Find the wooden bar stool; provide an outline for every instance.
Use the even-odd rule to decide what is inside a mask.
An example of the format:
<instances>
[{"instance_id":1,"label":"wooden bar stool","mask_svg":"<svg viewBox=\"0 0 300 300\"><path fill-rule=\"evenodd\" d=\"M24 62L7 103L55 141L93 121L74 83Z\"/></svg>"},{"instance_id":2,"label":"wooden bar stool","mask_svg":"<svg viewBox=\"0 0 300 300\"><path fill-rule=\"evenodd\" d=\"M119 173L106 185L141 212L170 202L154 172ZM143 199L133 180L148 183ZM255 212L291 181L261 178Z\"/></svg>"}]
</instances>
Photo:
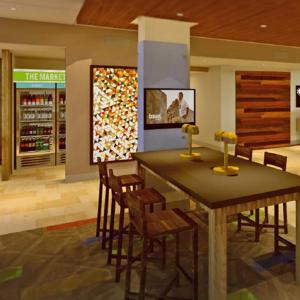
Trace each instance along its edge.
<instances>
[{"instance_id":1,"label":"wooden bar stool","mask_svg":"<svg viewBox=\"0 0 300 300\"><path fill-rule=\"evenodd\" d=\"M253 149L249 147L247 147L240 145L236 145L235 150L235 157L241 157L246 159L250 161L252 161L253 151ZM248 226L250 221L254 222L249 218L249 216L246 216L241 213L239 213L238 216L238 226L237 230L240 231L243 225ZM250 212L250 216L254 213L252 209ZM241 222L244 220L246 222Z\"/></svg>"},{"instance_id":2,"label":"wooden bar stool","mask_svg":"<svg viewBox=\"0 0 300 300\"><path fill-rule=\"evenodd\" d=\"M98 208L97 215L96 236L99 237L101 231L102 233L102 249L106 249L107 234L108 230L107 225L108 214L109 200L110 187L108 170L107 169L107 162L101 162L101 158L98 158L99 182ZM122 188L123 187L135 189L138 187L144 188L144 179L139 176L135 174L124 175L120 176ZM101 228L102 202L103 194L103 189L105 187L104 213L103 216L103 224Z\"/></svg>"},{"instance_id":3,"label":"wooden bar stool","mask_svg":"<svg viewBox=\"0 0 300 300\"><path fill-rule=\"evenodd\" d=\"M269 223L268 211L268 207L263 208L265 212L264 221L260 224L260 209L255 209L255 222L246 216L242 216L242 219L248 223L241 223L241 225L246 226L250 226L255 228L255 241L257 242L259 241L260 233L263 228L274 228L278 226L277 230L283 228L286 235L288 232L287 206L287 204L283 202L283 210L284 224L280 226L276 220L276 214L278 214L278 207L274 206L275 217L274 220L274 224ZM264 165L269 165L274 166L279 168L283 171L286 171L287 157L275 153L265 152L264 157Z\"/></svg>"},{"instance_id":4,"label":"wooden bar stool","mask_svg":"<svg viewBox=\"0 0 300 300\"><path fill-rule=\"evenodd\" d=\"M252 161L253 149L249 147L247 147L240 145L236 145L235 150L235 156L238 157L238 156L241 157L248 159L250 161Z\"/></svg>"},{"instance_id":5,"label":"wooden bar stool","mask_svg":"<svg viewBox=\"0 0 300 300\"><path fill-rule=\"evenodd\" d=\"M140 198L144 200L144 205L149 207L150 211L153 212L155 204L161 204L161 208L164 210L166 207L166 199L159 192L152 188L148 188L139 190L123 192L122 176L114 176L113 171L109 169L110 181L110 186L112 190L112 200L110 226L109 238L108 257L107 263L111 265L112 258L116 258L116 282L119 282L121 273L124 268L122 266L122 259L127 259L127 256L122 255L123 234L125 233L128 226L124 226L124 222L125 210L127 207L127 198L130 193L134 193L136 196L138 202ZM114 227L115 209L116 203L120 206L119 225L117 235L114 234ZM114 256L112 252L113 248L113 241L116 235L118 239L117 254Z\"/></svg>"},{"instance_id":6,"label":"wooden bar stool","mask_svg":"<svg viewBox=\"0 0 300 300\"><path fill-rule=\"evenodd\" d=\"M139 197L133 193L128 193L127 202L129 210L130 220L129 236L128 255L125 289L125 299L129 300L131 296L138 296L138 300L143 300L146 296L153 297L156 299L181 299L167 296L173 284L179 285L179 280L180 272L192 283L193 289L193 293L192 300L198 300L198 225L180 209L164 210L151 213L146 212L144 203L142 197ZM166 287L160 295L154 295L146 294L146 289L147 255L150 248L148 245L151 241L170 235L170 234L175 235L176 241L175 252L176 272L175 276ZM132 265L135 260L133 258L133 233L135 229L143 239L143 244L141 260L142 269L141 272L139 293L134 293L130 291L131 281L131 275ZM184 270L180 264L179 248L180 244L179 233L193 230L193 276L191 276Z\"/></svg>"},{"instance_id":7,"label":"wooden bar stool","mask_svg":"<svg viewBox=\"0 0 300 300\"><path fill-rule=\"evenodd\" d=\"M274 166L280 168L282 171L286 171L287 163L287 158L288 157L277 154L268 152L265 152L264 157L264 165L269 165ZM287 208L287 203L283 203L283 215L284 223L285 224L281 225L278 224L278 229L282 228L284 229L284 233L286 234L288 233L288 229ZM274 228L275 226L275 221L273 225L269 223L268 212L268 207L265 207L265 225L262 226L265 227L269 227ZM256 221L259 225L259 209L256 209L256 217ZM274 211L276 215L276 206L274 206Z\"/></svg>"}]
</instances>

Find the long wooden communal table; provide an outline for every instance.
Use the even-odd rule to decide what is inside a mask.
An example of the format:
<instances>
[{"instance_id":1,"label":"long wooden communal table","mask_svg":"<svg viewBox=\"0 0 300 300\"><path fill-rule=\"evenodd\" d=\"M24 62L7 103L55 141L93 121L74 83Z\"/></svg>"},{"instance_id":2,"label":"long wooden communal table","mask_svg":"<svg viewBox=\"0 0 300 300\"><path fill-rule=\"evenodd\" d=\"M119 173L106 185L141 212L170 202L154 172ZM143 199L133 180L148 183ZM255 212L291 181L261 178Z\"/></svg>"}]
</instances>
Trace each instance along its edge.
<instances>
[{"instance_id":1,"label":"long wooden communal table","mask_svg":"<svg viewBox=\"0 0 300 300\"><path fill-rule=\"evenodd\" d=\"M132 157L137 160L141 168L148 169L189 195L203 208L209 213L209 300L225 300L227 293L227 229L226 222L227 216L254 209L272 205L296 200L296 217L297 227L300 227L300 201L300 177L292 174L259 164L238 158L230 157L230 164L238 166L240 171L238 176L222 176L213 174L211 168L223 164L223 153L203 147L194 149L195 152L201 152L202 161L188 161L183 159L178 155L184 150L173 150L136 153ZM296 251L296 282L300 285L300 251ZM296 232L296 243L300 246L300 230Z\"/></svg>"}]
</instances>

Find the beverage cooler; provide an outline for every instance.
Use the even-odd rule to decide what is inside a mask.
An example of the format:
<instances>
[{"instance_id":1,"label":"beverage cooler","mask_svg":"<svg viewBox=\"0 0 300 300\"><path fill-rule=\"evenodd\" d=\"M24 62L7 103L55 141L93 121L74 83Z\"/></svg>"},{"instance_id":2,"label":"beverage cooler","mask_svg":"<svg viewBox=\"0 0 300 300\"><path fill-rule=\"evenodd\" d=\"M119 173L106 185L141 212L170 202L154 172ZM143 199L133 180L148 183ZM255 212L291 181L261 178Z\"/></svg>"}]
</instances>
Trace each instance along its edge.
<instances>
[{"instance_id":1,"label":"beverage cooler","mask_svg":"<svg viewBox=\"0 0 300 300\"><path fill-rule=\"evenodd\" d=\"M17 169L25 167L36 166L50 166L65 163L65 147L66 143L65 134L65 105L66 99L65 94L65 90L62 86L58 89L58 84L48 84L46 89L45 84L35 86L44 86L43 88L34 88L35 85L29 84L23 84L17 83L15 86L15 118L16 122L15 127L16 132L15 137L16 153L15 165Z\"/></svg>"},{"instance_id":2,"label":"beverage cooler","mask_svg":"<svg viewBox=\"0 0 300 300\"><path fill-rule=\"evenodd\" d=\"M65 163L66 151L66 125L65 121L66 107L66 96L64 87L62 84L58 84L57 87L56 95L57 103L56 107L57 111L57 122L56 129L57 133L56 138L56 164L63 164Z\"/></svg>"}]
</instances>

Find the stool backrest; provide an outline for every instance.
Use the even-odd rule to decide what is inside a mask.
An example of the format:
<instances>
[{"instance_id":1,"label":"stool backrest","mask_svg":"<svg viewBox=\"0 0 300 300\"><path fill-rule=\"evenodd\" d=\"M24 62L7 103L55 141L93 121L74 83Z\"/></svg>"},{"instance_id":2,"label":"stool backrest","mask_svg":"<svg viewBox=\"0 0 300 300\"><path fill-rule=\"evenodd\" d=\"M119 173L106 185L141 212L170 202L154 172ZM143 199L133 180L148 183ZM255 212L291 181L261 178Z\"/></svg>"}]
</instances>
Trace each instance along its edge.
<instances>
[{"instance_id":1,"label":"stool backrest","mask_svg":"<svg viewBox=\"0 0 300 300\"><path fill-rule=\"evenodd\" d=\"M112 169L109 169L109 180L110 186L114 195L115 194L121 195L122 193L122 189L121 178L119 176L115 176Z\"/></svg>"},{"instance_id":2,"label":"stool backrest","mask_svg":"<svg viewBox=\"0 0 300 300\"><path fill-rule=\"evenodd\" d=\"M142 235L146 234L147 226L145 215L145 205L143 202L142 198L137 195L135 195L135 192L129 192L126 199L127 201L127 205L129 210L130 222L132 222L138 232Z\"/></svg>"},{"instance_id":3,"label":"stool backrest","mask_svg":"<svg viewBox=\"0 0 300 300\"><path fill-rule=\"evenodd\" d=\"M108 184L108 177L107 164L106 162L102 162L100 157L98 157L98 167L100 182L101 180L104 184Z\"/></svg>"},{"instance_id":4,"label":"stool backrest","mask_svg":"<svg viewBox=\"0 0 300 300\"><path fill-rule=\"evenodd\" d=\"M286 171L287 161L287 157L282 155L277 154L268 152L265 152L264 155L264 165L270 165L278 167L284 171Z\"/></svg>"},{"instance_id":5,"label":"stool backrest","mask_svg":"<svg viewBox=\"0 0 300 300\"><path fill-rule=\"evenodd\" d=\"M253 150L251 148L239 145L236 145L235 150L235 154L236 158L238 156L248 159L250 161L252 161L252 156Z\"/></svg>"}]
</instances>

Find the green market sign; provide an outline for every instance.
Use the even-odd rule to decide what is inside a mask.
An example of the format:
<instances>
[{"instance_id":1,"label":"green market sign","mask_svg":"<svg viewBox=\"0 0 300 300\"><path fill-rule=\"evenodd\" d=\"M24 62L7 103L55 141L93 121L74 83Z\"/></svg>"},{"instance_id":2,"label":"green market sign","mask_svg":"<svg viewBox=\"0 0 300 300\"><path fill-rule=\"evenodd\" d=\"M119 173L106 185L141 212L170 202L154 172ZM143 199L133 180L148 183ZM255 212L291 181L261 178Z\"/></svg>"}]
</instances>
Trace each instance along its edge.
<instances>
[{"instance_id":1,"label":"green market sign","mask_svg":"<svg viewBox=\"0 0 300 300\"><path fill-rule=\"evenodd\" d=\"M53 70L36 70L18 69L14 69L13 74L13 81L16 82L37 82L58 83L64 83L65 81L65 71Z\"/></svg>"}]
</instances>

